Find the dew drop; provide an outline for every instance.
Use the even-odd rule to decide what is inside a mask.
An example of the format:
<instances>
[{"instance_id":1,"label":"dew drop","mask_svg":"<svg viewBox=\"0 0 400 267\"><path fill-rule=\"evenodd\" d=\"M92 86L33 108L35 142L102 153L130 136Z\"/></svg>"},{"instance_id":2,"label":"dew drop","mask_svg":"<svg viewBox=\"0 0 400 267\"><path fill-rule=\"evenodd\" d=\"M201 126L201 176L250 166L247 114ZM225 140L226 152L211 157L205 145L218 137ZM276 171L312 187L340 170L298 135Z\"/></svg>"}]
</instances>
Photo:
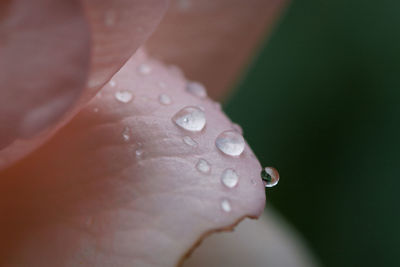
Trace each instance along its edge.
<instances>
[{"instance_id":1,"label":"dew drop","mask_svg":"<svg viewBox=\"0 0 400 267\"><path fill-rule=\"evenodd\" d=\"M199 144L192 138L188 136L184 136L182 139L184 143L190 146L195 147Z\"/></svg>"},{"instance_id":2,"label":"dew drop","mask_svg":"<svg viewBox=\"0 0 400 267\"><path fill-rule=\"evenodd\" d=\"M196 165L196 169L202 173L209 173L211 169L211 165L204 159L199 159Z\"/></svg>"},{"instance_id":3,"label":"dew drop","mask_svg":"<svg viewBox=\"0 0 400 267\"><path fill-rule=\"evenodd\" d=\"M130 139L130 131L129 127L125 127L122 133L123 140L126 142L128 142Z\"/></svg>"},{"instance_id":4,"label":"dew drop","mask_svg":"<svg viewBox=\"0 0 400 267\"><path fill-rule=\"evenodd\" d=\"M186 90L193 95L201 98L205 98L207 95L207 93L205 87L201 83L197 82L188 82L186 86Z\"/></svg>"},{"instance_id":5,"label":"dew drop","mask_svg":"<svg viewBox=\"0 0 400 267\"><path fill-rule=\"evenodd\" d=\"M143 75L147 75L151 73L152 70L150 66L146 64L141 64L138 68L139 73Z\"/></svg>"},{"instance_id":6,"label":"dew drop","mask_svg":"<svg viewBox=\"0 0 400 267\"><path fill-rule=\"evenodd\" d=\"M173 122L174 122L180 127L185 130L190 131L195 131L193 132L201 131L204 127L206 123L206 120L204 112L199 108L194 106L187 106L182 109L175 114L172 118Z\"/></svg>"},{"instance_id":7,"label":"dew drop","mask_svg":"<svg viewBox=\"0 0 400 267\"><path fill-rule=\"evenodd\" d=\"M242 135L243 135L243 130L241 126L238 124L234 123L233 122L232 127L234 130Z\"/></svg>"},{"instance_id":8,"label":"dew drop","mask_svg":"<svg viewBox=\"0 0 400 267\"><path fill-rule=\"evenodd\" d=\"M244 138L238 133L235 131L229 130L221 133L216 139L215 143L218 149L227 155L234 156L238 156L243 152L245 145Z\"/></svg>"},{"instance_id":9,"label":"dew drop","mask_svg":"<svg viewBox=\"0 0 400 267\"><path fill-rule=\"evenodd\" d=\"M168 105L172 103L171 99L168 95L164 94L160 94L159 97L159 102L164 105Z\"/></svg>"},{"instance_id":10,"label":"dew drop","mask_svg":"<svg viewBox=\"0 0 400 267\"><path fill-rule=\"evenodd\" d=\"M109 83L109 84L111 87L115 87L116 86L116 82L114 80L110 80Z\"/></svg>"},{"instance_id":11,"label":"dew drop","mask_svg":"<svg viewBox=\"0 0 400 267\"><path fill-rule=\"evenodd\" d=\"M275 168L271 167L265 167L261 172L261 177L264 183L265 187L273 187L278 184L280 177L278 172Z\"/></svg>"},{"instance_id":12,"label":"dew drop","mask_svg":"<svg viewBox=\"0 0 400 267\"><path fill-rule=\"evenodd\" d=\"M167 87L165 83L161 81L159 81L158 84L159 87L163 89L165 89Z\"/></svg>"},{"instance_id":13,"label":"dew drop","mask_svg":"<svg viewBox=\"0 0 400 267\"><path fill-rule=\"evenodd\" d=\"M115 24L116 20L116 15L115 11L112 10L105 12L104 23L107 27L111 27Z\"/></svg>"},{"instance_id":14,"label":"dew drop","mask_svg":"<svg viewBox=\"0 0 400 267\"><path fill-rule=\"evenodd\" d=\"M230 202L228 199L223 199L221 202L221 208L223 211L228 213L232 210Z\"/></svg>"},{"instance_id":15,"label":"dew drop","mask_svg":"<svg viewBox=\"0 0 400 267\"><path fill-rule=\"evenodd\" d=\"M122 90L124 91L118 91L115 93L115 97L119 102L126 103L130 102L132 99L133 98L132 93L126 90Z\"/></svg>"},{"instance_id":16,"label":"dew drop","mask_svg":"<svg viewBox=\"0 0 400 267\"><path fill-rule=\"evenodd\" d=\"M142 148L138 148L137 150L136 148L135 154L137 158L141 158L143 154L143 149Z\"/></svg>"},{"instance_id":17,"label":"dew drop","mask_svg":"<svg viewBox=\"0 0 400 267\"><path fill-rule=\"evenodd\" d=\"M230 168L224 170L221 176L221 181L223 185L229 188L233 188L237 185L239 181L239 177L235 170Z\"/></svg>"}]
</instances>

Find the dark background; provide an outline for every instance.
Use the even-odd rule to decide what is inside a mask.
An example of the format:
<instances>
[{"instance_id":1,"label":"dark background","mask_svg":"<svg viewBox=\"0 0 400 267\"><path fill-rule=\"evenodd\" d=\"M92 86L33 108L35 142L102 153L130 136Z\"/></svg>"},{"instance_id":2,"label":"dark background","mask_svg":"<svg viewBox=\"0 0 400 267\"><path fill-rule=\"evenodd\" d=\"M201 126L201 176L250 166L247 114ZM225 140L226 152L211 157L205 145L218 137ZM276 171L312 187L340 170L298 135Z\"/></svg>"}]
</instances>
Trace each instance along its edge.
<instances>
[{"instance_id":1,"label":"dark background","mask_svg":"<svg viewBox=\"0 0 400 267\"><path fill-rule=\"evenodd\" d=\"M245 78L225 106L232 119L243 126L245 136L264 166L275 166L281 174L281 179L277 187L267 190L267 204L276 207L305 238L324 266L400 266L400 196L400 1L336 0L295 0L284 13L271 36L265 43Z\"/></svg>"}]
</instances>

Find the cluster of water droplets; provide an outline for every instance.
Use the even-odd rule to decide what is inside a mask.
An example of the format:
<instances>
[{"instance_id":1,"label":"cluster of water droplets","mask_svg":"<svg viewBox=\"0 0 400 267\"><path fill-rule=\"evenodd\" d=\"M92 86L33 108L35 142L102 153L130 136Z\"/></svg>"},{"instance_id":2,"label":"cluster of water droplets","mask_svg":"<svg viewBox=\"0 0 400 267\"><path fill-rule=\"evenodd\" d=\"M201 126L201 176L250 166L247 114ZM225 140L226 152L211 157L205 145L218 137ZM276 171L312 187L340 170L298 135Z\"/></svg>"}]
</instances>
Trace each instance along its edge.
<instances>
[{"instance_id":1,"label":"cluster of water droplets","mask_svg":"<svg viewBox=\"0 0 400 267\"><path fill-rule=\"evenodd\" d=\"M191 137L191 133L197 133L202 131L206 126L206 118L205 109L200 106L185 106L175 113L172 118L173 123L188 134L182 137L183 143L190 147L195 148L198 146L198 142ZM232 130L227 130L220 133L215 140L215 145L217 149L227 156L234 157L239 157L243 152L245 148L245 142L243 136L243 129L237 124L232 124ZM220 180L222 185L229 190L236 188L239 183L239 174L232 168L225 168L220 175ZM276 185L279 180L279 174L274 168L268 167L261 171L261 177L266 187L271 187ZM195 82L188 82L186 85L186 91L193 96L203 99L207 97L207 93L205 88L201 83ZM211 173L212 166L205 158L199 158L194 167L203 175L207 175ZM133 98L133 94L127 90L117 90L114 95L116 100L125 104L131 102ZM149 75L152 71L152 67L146 64L140 64L137 69L140 75ZM232 209L230 200L225 198L220 201L220 208L225 212L229 213ZM162 105L168 105L172 104L172 100L167 94L163 93L158 96L158 102ZM135 156L138 160L142 158L144 152L143 148L143 144L139 142L135 146ZM125 127L122 132L122 137L125 142L129 142L131 138L131 132L129 128ZM158 86L163 89L166 89L166 84L162 82L158 82ZM115 87L117 82L110 80L109 87ZM222 108L218 102L214 102L215 107L219 109ZM256 184L255 180L251 180L252 184Z\"/></svg>"}]
</instances>

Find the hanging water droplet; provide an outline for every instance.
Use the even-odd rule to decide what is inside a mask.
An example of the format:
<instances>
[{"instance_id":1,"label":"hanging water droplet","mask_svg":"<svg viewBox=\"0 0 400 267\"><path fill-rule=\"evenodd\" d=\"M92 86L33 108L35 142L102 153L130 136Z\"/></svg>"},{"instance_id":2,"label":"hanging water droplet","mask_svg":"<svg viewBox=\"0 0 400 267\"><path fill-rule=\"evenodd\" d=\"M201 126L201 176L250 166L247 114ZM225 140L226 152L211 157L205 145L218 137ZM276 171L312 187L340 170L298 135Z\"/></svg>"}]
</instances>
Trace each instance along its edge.
<instances>
[{"instance_id":1,"label":"hanging water droplet","mask_svg":"<svg viewBox=\"0 0 400 267\"><path fill-rule=\"evenodd\" d=\"M195 141L195 140L188 136L185 136L182 138L184 143L190 146L195 147L199 144Z\"/></svg>"},{"instance_id":2,"label":"hanging water droplet","mask_svg":"<svg viewBox=\"0 0 400 267\"><path fill-rule=\"evenodd\" d=\"M265 187L272 187L276 185L279 181L280 177L278 172L275 168L271 167L265 167L261 172L261 177L264 183Z\"/></svg>"},{"instance_id":3,"label":"hanging water droplet","mask_svg":"<svg viewBox=\"0 0 400 267\"><path fill-rule=\"evenodd\" d=\"M115 93L115 97L119 102L126 103L130 102L132 99L133 98L132 93L126 90L122 90L124 91L118 91Z\"/></svg>"},{"instance_id":4,"label":"hanging water droplet","mask_svg":"<svg viewBox=\"0 0 400 267\"><path fill-rule=\"evenodd\" d=\"M125 127L122 133L123 140L126 142L130 140L130 131L129 127Z\"/></svg>"},{"instance_id":5,"label":"hanging water droplet","mask_svg":"<svg viewBox=\"0 0 400 267\"><path fill-rule=\"evenodd\" d=\"M233 122L232 127L234 130L242 135L243 135L243 130L241 126L238 124L234 123Z\"/></svg>"},{"instance_id":6,"label":"hanging water droplet","mask_svg":"<svg viewBox=\"0 0 400 267\"><path fill-rule=\"evenodd\" d=\"M221 176L221 181L223 185L229 188L233 188L237 185L239 181L239 177L235 170L230 168L224 170Z\"/></svg>"},{"instance_id":7,"label":"hanging water droplet","mask_svg":"<svg viewBox=\"0 0 400 267\"><path fill-rule=\"evenodd\" d=\"M224 153L231 156L238 156L243 152L245 145L244 138L238 133L235 131L229 130L221 133L216 139L215 143L218 149Z\"/></svg>"},{"instance_id":8,"label":"hanging water droplet","mask_svg":"<svg viewBox=\"0 0 400 267\"><path fill-rule=\"evenodd\" d=\"M147 75L151 73L152 70L150 66L146 64L141 64L138 68L139 73L143 75Z\"/></svg>"},{"instance_id":9,"label":"hanging water droplet","mask_svg":"<svg viewBox=\"0 0 400 267\"><path fill-rule=\"evenodd\" d=\"M199 159L196 165L196 169L201 172L204 173L209 173L211 169L211 165L204 159Z\"/></svg>"},{"instance_id":10,"label":"hanging water droplet","mask_svg":"<svg viewBox=\"0 0 400 267\"><path fill-rule=\"evenodd\" d=\"M207 95L207 93L205 87L201 83L197 82L188 82L186 86L186 90L193 95L194 95L201 98L205 98Z\"/></svg>"},{"instance_id":11,"label":"hanging water droplet","mask_svg":"<svg viewBox=\"0 0 400 267\"><path fill-rule=\"evenodd\" d=\"M230 201L227 199L223 199L221 202L221 209L225 212L229 213L230 212L232 208L231 207Z\"/></svg>"},{"instance_id":12,"label":"hanging water droplet","mask_svg":"<svg viewBox=\"0 0 400 267\"><path fill-rule=\"evenodd\" d=\"M206 123L206 120L204 112L199 108L194 106L187 106L189 107L185 107L175 114L172 118L173 122L175 122L177 125L185 130L190 131L201 131L204 127Z\"/></svg>"},{"instance_id":13,"label":"hanging water droplet","mask_svg":"<svg viewBox=\"0 0 400 267\"><path fill-rule=\"evenodd\" d=\"M114 80L110 80L109 83L109 84L111 87L115 87L116 83Z\"/></svg>"},{"instance_id":14,"label":"hanging water droplet","mask_svg":"<svg viewBox=\"0 0 400 267\"><path fill-rule=\"evenodd\" d=\"M160 94L159 97L159 102L164 105L168 105L172 103L171 99L168 95L164 94Z\"/></svg>"}]
</instances>

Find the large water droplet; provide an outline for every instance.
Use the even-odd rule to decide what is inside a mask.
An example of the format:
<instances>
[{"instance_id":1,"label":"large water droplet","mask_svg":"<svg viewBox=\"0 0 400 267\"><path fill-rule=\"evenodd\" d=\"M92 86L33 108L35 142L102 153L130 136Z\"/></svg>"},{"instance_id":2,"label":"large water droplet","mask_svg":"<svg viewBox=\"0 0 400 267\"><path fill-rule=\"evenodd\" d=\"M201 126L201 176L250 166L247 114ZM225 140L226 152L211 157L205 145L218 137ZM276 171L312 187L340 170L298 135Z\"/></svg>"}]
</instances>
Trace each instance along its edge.
<instances>
[{"instance_id":1,"label":"large water droplet","mask_svg":"<svg viewBox=\"0 0 400 267\"><path fill-rule=\"evenodd\" d=\"M188 82L186 86L186 90L193 95L194 95L201 98L205 98L207 95L206 89L205 88L201 83L197 82Z\"/></svg>"},{"instance_id":2,"label":"large water droplet","mask_svg":"<svg viewBox=\"0 0 400 267\"><path fill-rule=\"evenodd\" d=\"M229 212L232 210L230 202L228 199L223 199L221 202L221 208L223 211L228 213Z\"/></svg>"},{"instance_id":3,"label":"large water droplet","mask_svg":"<svg viewBox=\"0 0 400 267\"><path fill-rule=\"evenodd\" d=\"M184 136L182 139L184 143L190 146L195 147L199 144L195 141L195 140L188 136Z\"/></svg>"},{"instance_id":4,"label":"large water droplet","mask_svg":"<svg viewBox=\"0 0 400 267\"><path fill-rule=\"evenodd\" d=\"M159 97L159 102L164 105L168 105L172 103L171 99L168 95L164 94L160 94Z\"/></svg>"},{"instance_id":5,"label":"large water droplet","mask_svg":"<svg viewBox=\"0 0 400 267\"><path fill-rule=\"evenodd\" d=\"M230 168L224 170L221 176L221 181L223 185L229 188L233 188L237 185L239 181L239 177L235 170Z\"/></svg>"},{"instance_id":6,"label":"large water droplet","mask_svg":"<svg viewBox=\"0 0 400 267\"><path fill-rule=\"evenodd\" d=\"M245 145L244 138L238 133L235 131L229 130L221 133L216 139L215 143L218 149L222 151L224 153L231 156L238 156L243 152Z\"/></svg>"},{"instance_id":7,"label":"large water droplet","mask_svg":"<svg viewBox=\"0 0 400 267\"><path fill-rule=\"evenodd\" d=\"M138 68L139 73L143 75L147 75L151 73L152 70L150 66L146 64L141 64Z\"/></svg>"},{"instance_id":8,"label":"large water droplet","mask_svg":"<svg viewBox=\"0 0 400 267\"><path fill-rule=\"evenodd\" d=\"M276 185L279 181L280 177L278 172L275 168L271 167L265 167L261 172L261 177L264 183L265 187L272 187Z\"/></svg>"},{"instance_id":9,"label":"large water droplet","mask_svg":"<svg viewBox=\"0 0 400 267\"><path fill-rule=\"evenodd\" d=\"M211 169L211 165L204 159L199 159L196 165L196 169L203 173L209 173Z\"/></svg>"},{"instance_id":10,"label":"large water droplet","mask_svg":"<svg viewBox=\"0 0 400 267\"><path fill-rule=\"evenodd\" d=\"M130 92L126 90L121 90L123 91L117 91L115 94L115 98L119 101L123 103L127 103L131 101L133 97L131 92Z\"/></svg>"},{"instance_id":11,"label":"large water droplet","mask_svg":"<svg viewBox=\"0 0 400 267\"><path fill-rule=\"evenodd\" d=\"M189 106L182 109L173 116L172 119L177 125L185 130L190 131L201 131L204 127L206 123L206 120L204 112L199 108L194 106Z\"/></svg>"},{"instance_id":12,"label":"large water droplet","mask_svg":"<svg viewBox=\"0 0 400 267\"><path fill-rule=\"evenodd\" d=\"M129 127L125 127L122 133L123 140L126 142L128 142L130 139L130 131Z\"/></svg>"}]
</instances>

